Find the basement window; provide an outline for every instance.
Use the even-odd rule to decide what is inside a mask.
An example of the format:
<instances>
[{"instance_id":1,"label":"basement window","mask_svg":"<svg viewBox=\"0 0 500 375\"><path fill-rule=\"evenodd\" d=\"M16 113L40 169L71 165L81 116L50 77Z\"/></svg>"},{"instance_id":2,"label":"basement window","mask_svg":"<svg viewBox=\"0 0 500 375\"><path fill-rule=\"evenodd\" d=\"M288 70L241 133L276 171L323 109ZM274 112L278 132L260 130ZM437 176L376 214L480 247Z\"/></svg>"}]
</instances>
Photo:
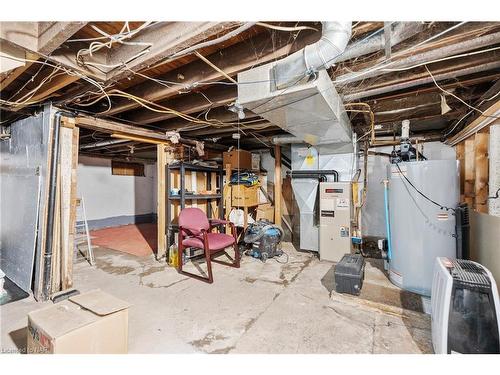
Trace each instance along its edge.
<instances>
[{"instance_id":1,"label":"basement window","mask_svg":"<svg viewBox=\"0 0 500 375\"><path fill-rule=\"evenodd\" d=\"M138 163L130 163L126 162L112 161L112 175L133 176L140 176L144 177L145 175L144 168L144 164Z\"/></svg>"}]
</instances>

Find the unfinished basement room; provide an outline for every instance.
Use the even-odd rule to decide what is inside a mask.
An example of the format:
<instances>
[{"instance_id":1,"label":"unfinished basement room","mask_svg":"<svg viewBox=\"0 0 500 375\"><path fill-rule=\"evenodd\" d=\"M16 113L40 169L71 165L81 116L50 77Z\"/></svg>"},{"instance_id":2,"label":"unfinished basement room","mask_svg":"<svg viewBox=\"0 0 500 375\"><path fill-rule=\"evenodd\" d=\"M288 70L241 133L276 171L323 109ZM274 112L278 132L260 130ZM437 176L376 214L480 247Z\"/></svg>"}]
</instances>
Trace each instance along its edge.
<instances>
[{"instance_id":1,"label":"unfinished basement room","mask_svg":"<svg viewBox=\"0 0 500 375\"><path fill-rule=\"evenodd\" d=\"M500 354L500 197L500 21L407 20L408 16L362 17L351 8L349 17L337 17L333 10L309 18L263 14L253 17L229 12L230 19L256 19L252 21L178 21L173 11L165 21L151 4L150 17L98 15L99 21L0 21L0 109L0 249L1 352L7 354L230 354L318 354Z\"/></svg>"}]
</instances>

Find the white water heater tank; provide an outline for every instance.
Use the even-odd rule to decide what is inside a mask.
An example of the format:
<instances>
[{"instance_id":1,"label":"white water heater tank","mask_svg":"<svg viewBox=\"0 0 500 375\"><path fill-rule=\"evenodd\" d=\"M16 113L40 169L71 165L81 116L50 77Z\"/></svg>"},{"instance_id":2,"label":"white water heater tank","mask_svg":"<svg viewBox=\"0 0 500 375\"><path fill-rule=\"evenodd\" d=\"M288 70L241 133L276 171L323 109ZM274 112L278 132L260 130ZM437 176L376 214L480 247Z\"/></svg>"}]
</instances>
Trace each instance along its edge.
<instances>
[{"instance_id":1,"label":"white water heater tank","mask_svg":"<svg viewBox=\"0 0 500 375\"><path fill-rule=\"evenodd\" d=\"M388 165L389 195L389 204L392 254L389 263L389 277L394 284L406 290L430 297L433 274L433 268L436 257L447 257L453 260L456 256L455 220L454 211L442 209L425 198L410 185L413 184L421 193L443 206L455 209L459 202L459 169L457 160L426 160L422 161L405 162Z\"/></svg>"}]
</instances>

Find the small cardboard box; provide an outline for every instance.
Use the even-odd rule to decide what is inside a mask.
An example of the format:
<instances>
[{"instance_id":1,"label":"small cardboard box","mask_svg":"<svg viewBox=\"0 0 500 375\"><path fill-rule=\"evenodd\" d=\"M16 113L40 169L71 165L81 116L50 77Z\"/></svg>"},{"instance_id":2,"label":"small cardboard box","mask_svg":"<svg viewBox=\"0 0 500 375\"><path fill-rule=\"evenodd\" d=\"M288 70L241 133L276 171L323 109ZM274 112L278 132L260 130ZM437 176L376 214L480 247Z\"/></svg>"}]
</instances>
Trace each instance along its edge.
<instances>
[{"instance_id":1,"label":"small cardboard box","mask_svg":"<svg viewBox=\"0 0 500 375\"><path fill-rule=\"evenodd\" d=\"M239 149L228 152L223 152L223 168L225 168L227 164L231 164L232 169L252 169L252 156L251 152Z\"/></svg>"},{"instance_id":2,"label":"small cardboard box","mask_svg":"<svg viewBox=\"0 0 500 375\"><path fill-rule=\"evenodd\" d=\"M274 208L271 203L266 203L262 204L259 204L258 209L257 207L256 219L257 221L261 219L266 219L272 222L274 222Z\"/></svg>"},{"instance_id":3,"label":"small cardboard box","mask_svg":"<svg viewBox=\"0 0 500 375\"><path fill-rule=\"evenodd\" d=\"M128 303L99 290L96 290L74 296L48 307L28 313L27 353L38 354L46 353L57 354L127 354L128 348Z\"/></svg>"},{"instance_id":4,"label":"small cardboard box","mask_svg":"<svg viewBox=\"0 0 500 375\"><path fill-rule=\"evenodd\" d=\"M238 207L248 207L257 206L259 203L259 185L250 186L248 187L241 184L237 185L231 185L231 205Z\"/></svg>"}]
</instances>

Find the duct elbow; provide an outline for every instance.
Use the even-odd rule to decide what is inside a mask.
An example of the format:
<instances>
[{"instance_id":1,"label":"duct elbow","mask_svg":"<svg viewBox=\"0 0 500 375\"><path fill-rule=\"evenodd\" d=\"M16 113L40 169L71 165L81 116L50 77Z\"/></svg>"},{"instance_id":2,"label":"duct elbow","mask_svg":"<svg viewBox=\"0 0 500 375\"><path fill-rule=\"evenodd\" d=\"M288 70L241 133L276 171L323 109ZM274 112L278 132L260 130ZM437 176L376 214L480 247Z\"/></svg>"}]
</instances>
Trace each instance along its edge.
<instances>
[{"instance_id":1,"label":"duct elbow","mask_svg":"<svg viewBox=\"0 0 500 375\"><path fill-rule=\"evenodd\" d=\"M317 71L323 69L327 69L335 63L337 57L344 52L350 39L352 22L323 22L322 25L323 26L322 35L319 41L311 45L306 46L304 50L304 56L306 67L308 71Z\"/></svg>"},{"instance_id":2,"label":"duct elbow","mask_svg":"<svg viewBox=\"0 0 500 375\"><path fill-rule=\"evenodd\" d=\"M279 61L274 68L274 75L277 89L283 89L301 83L304 79L308 79L311 74L320 70L329 68L335 63L337 58L344 52L350 39L352 26L352 22L322 22L322 36L317 42L307 46L303 49Z\"/></svg>"}]
</instances>

